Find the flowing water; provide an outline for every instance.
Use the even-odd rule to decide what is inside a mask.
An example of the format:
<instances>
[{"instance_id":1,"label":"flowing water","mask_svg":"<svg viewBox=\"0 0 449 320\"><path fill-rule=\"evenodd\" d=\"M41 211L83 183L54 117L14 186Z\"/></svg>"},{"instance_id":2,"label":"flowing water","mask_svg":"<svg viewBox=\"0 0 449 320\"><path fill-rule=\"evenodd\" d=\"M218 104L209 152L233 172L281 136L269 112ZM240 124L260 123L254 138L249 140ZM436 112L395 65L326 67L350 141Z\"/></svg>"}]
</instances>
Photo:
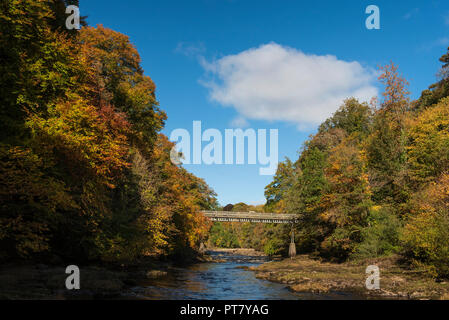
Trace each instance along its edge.
<instances>
[{"instance_id":1,"label":"flowing water","mask_svg":"<svg viewBox=\"0 0 449 320\"><path fill-rule=\"evenodd\" d=\"M178 300L182 299L241 300L262 300L266 299L277 300L320 299L352 299L356 297L342 293L327 295L300 294L289 291L285 285L257 279L253 271L245 270L245 267L256 266L269 260L265 257L246 256L231 254L224 252L209 252L212 256L220 262L200 263L187 267L174 269L168 275L156 280L148 281L130 290L125 296L132 299L147 299Z\"/></svg>"}]
</instances>

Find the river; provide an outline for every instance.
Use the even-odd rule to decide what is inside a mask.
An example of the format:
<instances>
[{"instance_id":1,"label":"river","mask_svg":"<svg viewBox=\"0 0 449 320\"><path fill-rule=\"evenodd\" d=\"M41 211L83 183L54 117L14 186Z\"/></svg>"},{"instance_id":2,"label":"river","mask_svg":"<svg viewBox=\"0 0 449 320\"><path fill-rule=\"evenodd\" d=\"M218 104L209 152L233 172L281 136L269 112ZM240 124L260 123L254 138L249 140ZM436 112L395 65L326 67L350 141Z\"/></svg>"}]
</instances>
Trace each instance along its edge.
<instances>
[{"instance_id":1,"label":"river","mask_svg":"<svg viewBox=\"0 0 449 320\"><path fill-rule=\"evenodd\" d=\"M306 293L301 294L292 292L284 285L256 278L254 272L244 268L254 266L268 261L267 257L232 254L225 252L209 252L218 262L199 263L186 267L173 269L168 275L156 280L149 280L131 289L123 295L124 298L135 299L170 300L178 300L185 299L200 300L204 299L213 300L287 300L310 299L352 299L356 297L343 293L338 293L327 295L317 295Z\"/></svg>"}]
</instances>

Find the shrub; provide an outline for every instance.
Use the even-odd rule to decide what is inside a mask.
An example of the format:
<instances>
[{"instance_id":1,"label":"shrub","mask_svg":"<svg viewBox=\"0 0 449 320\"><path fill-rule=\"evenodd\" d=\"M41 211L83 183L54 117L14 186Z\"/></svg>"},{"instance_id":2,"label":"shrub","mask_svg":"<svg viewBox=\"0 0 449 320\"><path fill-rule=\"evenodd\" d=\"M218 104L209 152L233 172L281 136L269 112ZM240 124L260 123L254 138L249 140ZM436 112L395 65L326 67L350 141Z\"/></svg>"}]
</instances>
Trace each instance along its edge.
<instances>
[{"instance_id":1,"label":"shrub","mask_svg":"<svg viewBox=\"0 0 449 320\"><path fill-rule=\"evenodd\" d=\"M368 227L363 228L361 233L362 235L362 242L355 248L354 258L369 258L389 255L397 252L399 248L399 239L401 227L401 223L394 212L390 207L384 207L376 206L370 209L370 214L368 218Z\"/></svg>"},{"instance_id":2,"label":"shrub","mask_svg":"<svg viewBox=\"0 0 449 320\"><path fill-rule=\"evenodd\" d=\"M264 246L264 253L268 255L268 256L272 256L282 254L284 250L285 252L286 243L284 242L280 239L275 238L267 241L267 242Z\"/></svg>"}]
</instances>

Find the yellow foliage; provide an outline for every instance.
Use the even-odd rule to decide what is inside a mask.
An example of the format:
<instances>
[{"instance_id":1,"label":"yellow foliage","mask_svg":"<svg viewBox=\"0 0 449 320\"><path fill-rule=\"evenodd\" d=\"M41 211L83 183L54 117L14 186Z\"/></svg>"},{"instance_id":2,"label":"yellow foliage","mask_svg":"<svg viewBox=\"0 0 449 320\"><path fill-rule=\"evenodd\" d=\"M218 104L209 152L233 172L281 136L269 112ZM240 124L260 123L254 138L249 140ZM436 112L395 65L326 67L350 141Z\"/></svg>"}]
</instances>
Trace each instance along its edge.
<instances>
[{"instance_id":1,"label":"yellow foliage","mask_svg":"<svg viewBox=\"0 0 449 320\"><path fill-rule=\"evenodd\" d=\"M412 257L416 263L426 266L431 273L435 276L449 276L449 178L449 174L445 173L441 177L437 182L430 183L424 190L416 194L412 202L414 210L411 215L404 229L402 240L407 251Z\"/></svg>"}]
</instances>

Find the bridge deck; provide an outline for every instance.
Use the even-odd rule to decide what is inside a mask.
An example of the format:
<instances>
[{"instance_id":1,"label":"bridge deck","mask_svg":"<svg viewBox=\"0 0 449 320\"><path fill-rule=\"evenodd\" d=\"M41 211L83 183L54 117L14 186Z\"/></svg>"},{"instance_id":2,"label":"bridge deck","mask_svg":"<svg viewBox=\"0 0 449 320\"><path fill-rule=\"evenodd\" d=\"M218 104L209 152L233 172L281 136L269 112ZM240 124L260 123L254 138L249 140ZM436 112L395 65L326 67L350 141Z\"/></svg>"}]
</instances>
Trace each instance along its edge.
<instances>
[{"instance_id":1,"label":"bridge deck","mask_svg":"<svg viewBox=\"0 0 449 320\"><path fill-rule=\"evenodd\" d=\"M213 221L239 222L245 222L268 223L293 223L297 220L297 215L293 214L279 213L267 213L245 212L240 212L218 211L202 211L202 213Z\"/></svg>"}]
</instances>

